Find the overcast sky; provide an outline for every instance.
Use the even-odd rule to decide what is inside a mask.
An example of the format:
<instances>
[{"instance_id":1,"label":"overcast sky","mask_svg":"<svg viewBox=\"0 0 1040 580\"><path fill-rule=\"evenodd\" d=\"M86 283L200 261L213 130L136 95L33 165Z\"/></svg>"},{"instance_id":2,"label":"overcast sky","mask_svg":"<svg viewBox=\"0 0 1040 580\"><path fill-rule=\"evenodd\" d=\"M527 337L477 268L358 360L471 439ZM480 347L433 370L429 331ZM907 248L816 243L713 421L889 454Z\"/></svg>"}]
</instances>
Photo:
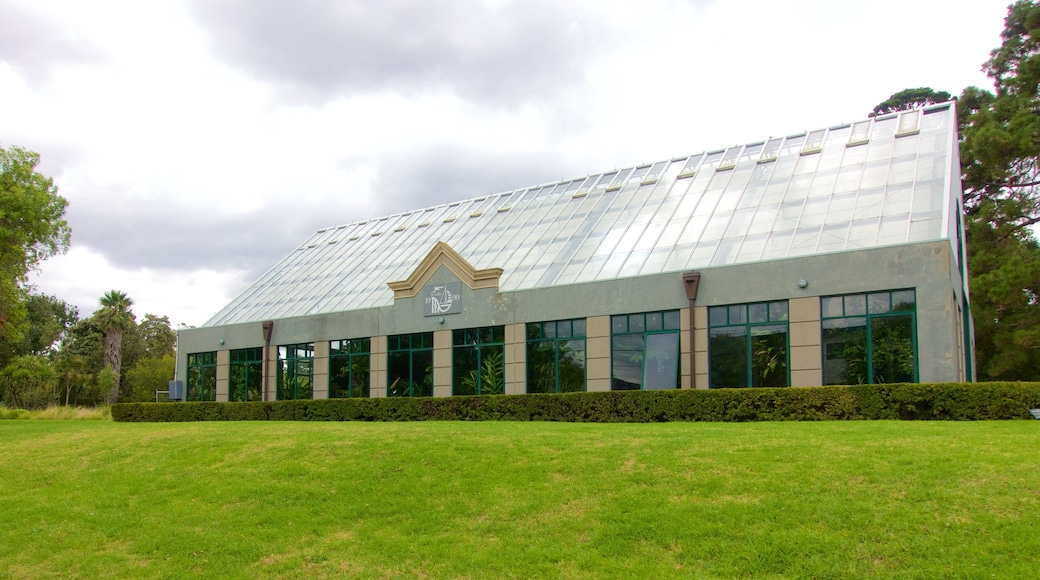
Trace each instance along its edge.
<instances>
[{"instance_id":1,"label":"overcast sky","mask_svg":"<svg viewBox=\"0 0 1040 580\"><path fill-rule=\"evenodd\" d=\"M68 300L86 317L104 291L121 289L135 301L134 313L168 315L174 324L200 325L317 229L408 210L857 120L897 90L924 85L956 94L969 85L993 87L980 68L999 42L1008 0L917 1L503 0L214 0L84 1L0 0L0 147L23 146L42 154L42 167L70 203L67 215L74 234L68 254L47 260L34 280L40 291Z\"/></svg>"}]
</instances>

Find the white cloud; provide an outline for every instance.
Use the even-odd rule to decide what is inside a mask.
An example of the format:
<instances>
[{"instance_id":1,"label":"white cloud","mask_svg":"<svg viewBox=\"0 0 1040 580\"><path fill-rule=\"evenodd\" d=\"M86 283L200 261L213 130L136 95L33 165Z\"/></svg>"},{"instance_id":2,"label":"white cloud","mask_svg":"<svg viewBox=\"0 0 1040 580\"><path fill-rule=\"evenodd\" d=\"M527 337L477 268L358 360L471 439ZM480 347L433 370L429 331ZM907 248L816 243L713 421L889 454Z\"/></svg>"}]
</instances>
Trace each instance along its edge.
<instances>
[{"instance_id":1,"label":"white cloud","mask_svg":"<svg viewBox=\"0 0 1040 580\"><path fill-rule=\"evenodd\" d=\"M31 275L31 281L42 293L55 295L78 307L82 318L98 308L98 299L105 293L113 289L126 292L134 301L133 311L140 319L147 313L169 316L172 324L200 325L232 299L225 289L242 285L241 271L233 270L222 271L200 270L188 272L165 271L161 269L143 268L132 270L115 268L100 254L81 247L73 247L67 254L51 258L45 262L45 275Z\"/></svg>"},{"instance_id":2,"label":"white cloud","mask_svg":"<svg viewBox=\"0 0 1040 580\"><path fill-rule=\"evenodd\" d=\"M244 30L241 19L221 16L221 9L281 11L280 5L113 0L86 3L56 0L0 0L7 14L16 14L40 33L21 36L13 49L0 42L0 145L34 148L69 202L74 250L44 264L39 286L90 311L101 293L116 287L136 299L139 313L169 314L172 321L199 325L316 228L364 219L387 212L731 145L860 118L893 92L918 85L958 93L964 86L989 84L979 67L1000 40L1006 0L982 0L953 8L946 2L782 0L741 2L582 0L541 5L503 0L453 2L443 15L464 14L448 23L434 16L414 23L394 38L342 44L336 27L359 28L339 17L321 23L322 4L295 5L279 25L289 29L270 46L286 46L288 63L321 65L299 72L255 60L266 23ZM390 26L400 11L378 12L380 26ZM402 53L417 60L380 69ZM361 64L349 60L364 49L376 52ZM331 56L317 52L330 46L354 51ZM483 25L493 33L466 36ZM348 74L368 73L368 84Z\"/></svg>"}]
</instances>

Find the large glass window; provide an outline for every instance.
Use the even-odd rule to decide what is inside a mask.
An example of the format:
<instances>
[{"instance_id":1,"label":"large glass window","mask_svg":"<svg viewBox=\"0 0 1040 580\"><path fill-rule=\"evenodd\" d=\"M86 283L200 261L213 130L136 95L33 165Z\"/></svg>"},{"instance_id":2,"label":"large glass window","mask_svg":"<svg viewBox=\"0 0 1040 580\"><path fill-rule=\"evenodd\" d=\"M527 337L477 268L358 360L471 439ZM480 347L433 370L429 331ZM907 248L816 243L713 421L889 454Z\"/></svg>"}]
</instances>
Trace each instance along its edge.
<instances>
[{"instance_id":1,"label":"large glass window","mask_svg":"<svg viewBox=\"0 0 1040 580\"><path fill-rule=\"evenodd\" d=\"M330 342L330 361L329 398L370 397L369 385L370 357L370 339L338 340Z\"/></svg>"},{"instance_id":2,"label":"large glass window","mask_svg":"<svg viewBox=\"0 0 1040 580\"><path fill-rule=\"evenodd\" d=\"M769 302L712 307L708 308L708 322L709 388L760 387L781 387L789 385L788 360L788 301Z\"/></svg>"},{"instance_id":3,"label":"large glass window","mask_svg":"<svg viewBox=\"0 0 1040 580\"><path fill-rule=\"evenodd\" d=\"M278 346L278 358L279 370L277 382L277 400L313 399L313 343L298 344Z\"/></svg>"},{"instance_id":4,"label":"large glass window","mask_svg":"<svg viewBox=\"0 0 1040 580\"><path fill-rule=\"evenodd\" d=\"M611 316L612 332L612 390L655 390L674 389L679 387L679 332L680 318L678 310L615 316Z\"/></svg>"},{"instance_id":5,"label":"large glass window","mask_svg":"<svg viewBox=\"0 0 1040 580\"><path fill-rule=\"evenodd\" d=\"M413 397L433 395L433 333L417 333L413 334L388 336L388 396L406 396Z\"/></svg>"},{"instance_id":6,"label":"large glass window","mask_svg":"<svg viewBox=\"0 0 1040 580\"><path fill-rule=\"evenodd\" d=\"M504 325L472 329L453 330L452 364L453 372L453 395L476 395L505 394L504 337Z\"/></svg>"},{"instance_id":7,"label":"large glass window","mask_svg":"<svg viewBox=\"0 0 1040 580\"><path fill-rule=\"evenodd\" d=\"M255 347L230 351L229 386L229 401L262 401L263 347Z\"/></svg>"},{"instance_id":8,"label":"large glass window","mask_svg":"<svg viewBox=\"0 0 1040 580\"><path fill-rule=\"evenodd\" d=\"M527 324L526 364L527 368L527 393L577 392L586 390L586 319L570 320Z\"/></svg>"},{"instance_id":9,"label":"large glass window","mask_svg":"<svg viewBox=\"0 0 1040 580\"><path fill-rule=\"evenodd\" d=\"M186 401L216 401L216 352L188 354L188 367Z\"/></svg>"},{"instance_id":10,"label":"large glass window","mask_svg":"<svg viewBox=\"0 0 1040 580\"><path fill-rule=\"evenodd\" d=\"M823 297L821 301L824 384L847 384L917 382L916 308L915 290L899 290L839 296Z\"/></svg>"}]
</instances>

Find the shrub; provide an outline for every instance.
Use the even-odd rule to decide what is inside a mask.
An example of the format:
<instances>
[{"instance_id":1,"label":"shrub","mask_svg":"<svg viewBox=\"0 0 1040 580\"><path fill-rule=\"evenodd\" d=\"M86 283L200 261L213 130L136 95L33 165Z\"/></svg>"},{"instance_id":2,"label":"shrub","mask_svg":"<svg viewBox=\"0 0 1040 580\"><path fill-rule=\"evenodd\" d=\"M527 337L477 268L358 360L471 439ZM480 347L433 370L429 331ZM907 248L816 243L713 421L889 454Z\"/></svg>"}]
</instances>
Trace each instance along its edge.
<instances>
[{"instance_id":1,"label":"shrub","mask_svg":"<svg viewBox=\"0 0 1040 580\"><path fill-rule=\"evenodd\" d=\"M118 403L111 408L115 421L173 422L178 421L407 421L440 420L482 421L486 420L600 422L850 420L902 419L907 420L989 420L1030 418L1029 409L1040 407L1040 383L897 384L787 388L599 392L430 398L362 398L260 402Z\"/></svg>"}]
</instances>

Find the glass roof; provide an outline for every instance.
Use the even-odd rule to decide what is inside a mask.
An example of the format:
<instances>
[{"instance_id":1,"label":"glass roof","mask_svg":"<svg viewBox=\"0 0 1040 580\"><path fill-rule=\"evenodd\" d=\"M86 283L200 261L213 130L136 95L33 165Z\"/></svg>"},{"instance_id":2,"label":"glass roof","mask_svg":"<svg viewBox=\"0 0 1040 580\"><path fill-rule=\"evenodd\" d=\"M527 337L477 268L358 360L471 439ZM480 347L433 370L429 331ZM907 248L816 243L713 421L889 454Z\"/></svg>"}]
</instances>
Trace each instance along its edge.
<instances>
[{"instance_id":1,"label":"glass roof","mask_svg":"<svg viewBox=\"0 0 1040 580\"><path fill-rule=\"evenodd\" d=\"M476 268L503 268L499 290L508 291L586 282L947 238L949 214L961 192L954 172L955 120L952 106L945 104L789 136L437 206L367 221L319 230L207 322L208 326L390 306L394 296L386 283L405 279L439 240L448 243Z\"/></svg>"}]
</instances>

